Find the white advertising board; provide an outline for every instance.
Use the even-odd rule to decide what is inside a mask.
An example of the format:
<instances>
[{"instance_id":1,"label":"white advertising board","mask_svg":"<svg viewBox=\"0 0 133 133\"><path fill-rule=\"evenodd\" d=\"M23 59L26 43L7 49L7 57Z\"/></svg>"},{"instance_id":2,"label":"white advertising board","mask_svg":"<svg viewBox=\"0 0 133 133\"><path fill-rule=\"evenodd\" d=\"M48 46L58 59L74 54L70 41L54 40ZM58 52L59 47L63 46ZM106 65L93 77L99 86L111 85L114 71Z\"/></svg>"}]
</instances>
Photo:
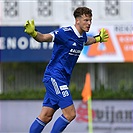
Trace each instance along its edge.
<instances>
[{"instance_id":1,"label":"white advertising board","mask_svg":"<svg viewBox=\"0 0 133 133\"><path fill-rule=\"evenodd\" d=\"M102 27L104 27L107 31L109 35L108 41L104 43L99 43L88 46L85 46L79 58L78 62L133 62L133 24L131 23L116 23L118 24L110 25L92 25L91 29L88 34L89 35L93 36L97 35Z\"/></svg>"},{"instance_id":2,"label":"white advertising board","mask_svg":"<svg viewBox=\"0 0 133 133\"><path fill-rule=\"evenodd\" d=\"M96 100L92 101L92 107L93 121L92 126L93 124L93 133L133 133L133 101L131 100ZM27 133L31 124L41 111L41 107L42 101L0 101L0 133ZM82 101L74 101L74 103L76 110L77 115L75 119L68 126L63 133L89 133L88 130L88 108L87 103L83 103ZM52 121L46 126L42 133L49 133L56 119L62 114L60 108L55 114Z\"/></svg>"}]
</instances>

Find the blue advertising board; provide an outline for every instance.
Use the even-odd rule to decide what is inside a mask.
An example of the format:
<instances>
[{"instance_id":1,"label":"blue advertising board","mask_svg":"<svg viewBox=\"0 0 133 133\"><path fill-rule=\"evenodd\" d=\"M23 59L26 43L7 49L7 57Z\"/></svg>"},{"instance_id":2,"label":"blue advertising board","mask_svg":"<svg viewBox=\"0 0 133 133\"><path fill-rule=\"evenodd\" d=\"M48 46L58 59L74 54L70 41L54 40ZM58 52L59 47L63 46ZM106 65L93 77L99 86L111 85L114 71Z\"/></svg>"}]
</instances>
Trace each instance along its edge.
<instances>
[{"instance_id":1,"label":"blue advertising board","mask_svg":"<svg viewBox=\"0 0 133 133\"><path fill-rule=\"evenodd\" d=\"M48 43L46 42L40 43L36 41L31 37L24 32L24 27L22 26L0 26L0 62L41 62L46 61L46 62L50 60L52 51L53 43ZM39 32L44 33L48 33L60 27L58 26L36 26L36 28Z\"/></svg>"}]
</instances>

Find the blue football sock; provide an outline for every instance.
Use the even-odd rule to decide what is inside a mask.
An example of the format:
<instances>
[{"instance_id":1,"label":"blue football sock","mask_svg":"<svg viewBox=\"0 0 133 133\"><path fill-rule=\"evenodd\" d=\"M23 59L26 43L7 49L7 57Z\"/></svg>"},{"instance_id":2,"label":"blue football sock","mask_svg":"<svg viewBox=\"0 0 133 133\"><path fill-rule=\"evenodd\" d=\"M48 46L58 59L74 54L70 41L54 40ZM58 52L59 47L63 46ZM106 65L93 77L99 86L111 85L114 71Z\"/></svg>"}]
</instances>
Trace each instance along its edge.
<instances>
[{"instance_id":1,"label":"blue football sock","mask_svg":"<svg viewBox=\"0 0 133 133\"><path fill-rule=\"evenodd\" d=\"M67 126L70 122L62 115L55 121L55 122L51 131L51 133L61 133Z\"/></svg>"},{"instance_id":2,"label":"blue football sock","mask_svg":"<svg viewBox=\"0 0 133 133\"><path fill-rule=\"evenodd\" d=\"M29 133L41 133L46 124L43 122L38 118L36 118L34 122L32 124L30 128L30 129Z\"/></svg>"}]
</instances>

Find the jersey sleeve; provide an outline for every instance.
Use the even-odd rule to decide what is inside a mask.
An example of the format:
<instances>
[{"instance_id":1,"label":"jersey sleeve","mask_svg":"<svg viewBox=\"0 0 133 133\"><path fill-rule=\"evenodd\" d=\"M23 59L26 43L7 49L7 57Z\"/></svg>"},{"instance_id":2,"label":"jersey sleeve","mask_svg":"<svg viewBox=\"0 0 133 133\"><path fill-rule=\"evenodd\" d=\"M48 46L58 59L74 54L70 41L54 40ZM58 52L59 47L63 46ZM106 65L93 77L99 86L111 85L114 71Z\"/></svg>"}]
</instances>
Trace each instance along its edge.
<instances>
[{"instance_id":1,"label":"jersey sleeve","mask_svg":"<svg viewBox=\"0 0 133 133\"><path fill-rule=\"evenodd\" d=\"M68 37L65 31L61 28L59 29L54 31L50 33L53 37L53 41L58 44L62 43L66 43L68 41Z\"/></svg>"},{"instance_id":2,"label":"jersey sleeve","mask_svg":"<svg viewBox=\"0 0 133 133\"><path fill-rule=\"evenodd\" d=\"M51 32L48 34L52 35L52 43L54 41L55 37L54 32Z\"/></svg>"}]
</instances>

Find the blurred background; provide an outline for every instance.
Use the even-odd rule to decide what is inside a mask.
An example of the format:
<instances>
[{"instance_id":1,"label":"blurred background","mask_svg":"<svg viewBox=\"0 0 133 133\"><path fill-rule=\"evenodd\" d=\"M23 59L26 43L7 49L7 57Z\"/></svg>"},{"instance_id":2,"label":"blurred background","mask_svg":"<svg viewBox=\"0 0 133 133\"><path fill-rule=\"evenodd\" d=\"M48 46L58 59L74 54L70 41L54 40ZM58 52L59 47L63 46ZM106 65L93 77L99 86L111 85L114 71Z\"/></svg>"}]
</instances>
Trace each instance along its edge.
<instances>
[{"instance_id":1,"label":"blurred background","mask_svg":"<svg viewBox=\"0 0 133 133\"><path fill-rule=\"evenodd\" d=\"M77 113L76 119L68 127L64 132L69 133L88 133L87 103L82 102L81 92L84 86L86 74L89 72L91 77L92 102L93 122L93 133L133 133L133 52L133 0L0 0L0 133L24 133L28 132L31 123L39 113L41 109L44 93L45 95L45 88L42 82L43 74L48 63L51 57L53 43L39 43L25 33L23 26L27 20L34 19L37 30L43 33L48 33L60 27L65 26L73 25L74 23L73 13L74 9L80 6L86 6L92 9L93 17L92 24L90 30L87 34L89 36L93 36L98 34L100 29L104 27L108 31L109 37L108 42L104 43L99 43L89 46L85 46L73 71L71 81L70 88L74 101ZM61 113L59 109L55 115L53 121L49 124L47 126L44 132L49 133L52 125L55 120Z\"/></svg>"}]
</instances>

